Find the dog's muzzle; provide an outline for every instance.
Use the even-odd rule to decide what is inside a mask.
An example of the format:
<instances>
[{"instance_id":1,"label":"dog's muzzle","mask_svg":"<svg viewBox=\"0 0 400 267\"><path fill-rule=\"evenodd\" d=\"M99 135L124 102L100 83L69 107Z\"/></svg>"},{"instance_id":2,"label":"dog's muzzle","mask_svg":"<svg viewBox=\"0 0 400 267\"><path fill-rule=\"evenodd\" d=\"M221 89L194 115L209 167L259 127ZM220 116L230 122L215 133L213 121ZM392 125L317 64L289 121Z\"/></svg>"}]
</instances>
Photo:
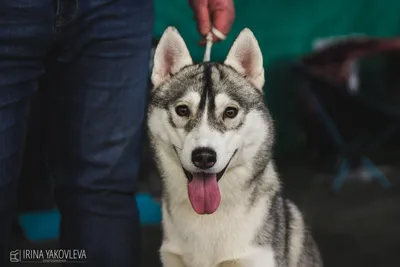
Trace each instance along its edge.
<instances>
[{"instance_id":1,"label":"dog's muzzle","mask_svg":"<svg viewBox=\"0 0 400 267\"><path fill-rule=\"evenodd\" d=\"M201 148L199 149L195 149L192 153L192 161L193 163L197 168L205 170L210 168L214 166L216 162L216 153L213 151L209 149L205 148ZM216 173L217 181L219 181L222 177L226 171L230 164L233 158L236 154L238 149L236 149L233 153L231 157L226 165L220 172ZM193 174L189 171L184 168L182 164L181 165L183 170L189 182L191 182L193 178ZM179 155L177 150L175 146L174 149L177 155L177 156L179 160Z\"/></svg>"},{"instance_id":2,"label":"dog's muzzle","mask_svg":"<svg viewBox=\"0 0 400 267\"><path fill-rule=\"evenodd\" d=\"M221 197L218 182L222 177L226 171L232 159L238 150L235 150L225 167L218 173L195 172L193 173L188 171L181 165L184 172L188 180L188 197L194 211L199 215L210 214L214 213L218 208L220 203ZM215 165L217 159L215 151L208 148L198 148L193 151L192 156L192 161L195 166L201 170L209 169ZM176 148L174 147L176 153L179 158Z\"/></svg>"}]
</instances>

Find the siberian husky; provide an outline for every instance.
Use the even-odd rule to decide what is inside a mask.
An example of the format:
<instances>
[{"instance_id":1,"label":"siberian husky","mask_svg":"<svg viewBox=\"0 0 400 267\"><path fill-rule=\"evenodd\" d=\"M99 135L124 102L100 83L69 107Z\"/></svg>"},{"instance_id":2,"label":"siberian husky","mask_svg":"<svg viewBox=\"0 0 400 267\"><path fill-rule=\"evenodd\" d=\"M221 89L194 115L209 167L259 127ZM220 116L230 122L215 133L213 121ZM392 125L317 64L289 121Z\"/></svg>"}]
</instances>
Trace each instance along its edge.
<instances>
[{"instance_id":1,"label":"siberian husky","mask_svg":"<svg viewBox=\"0 0 400 267\"><path fill-rule=\"evenodd\" d=\"M264 83L263 58L257 41L250 29L244 29L237 38L223 64L211 62L194 64L184 41L176 29L170 26L165 31L155 51L152 78L153 87L149 104L148 119L149 136L163 183L162 208L164 237L160 251L162 264L166 267L321 267L322 265L318 249L303 219L302 214L294 204L281 196L281 187L271 154L274 140L273 122L263 100L262 88Z\"/></svg>"}]
</instances>

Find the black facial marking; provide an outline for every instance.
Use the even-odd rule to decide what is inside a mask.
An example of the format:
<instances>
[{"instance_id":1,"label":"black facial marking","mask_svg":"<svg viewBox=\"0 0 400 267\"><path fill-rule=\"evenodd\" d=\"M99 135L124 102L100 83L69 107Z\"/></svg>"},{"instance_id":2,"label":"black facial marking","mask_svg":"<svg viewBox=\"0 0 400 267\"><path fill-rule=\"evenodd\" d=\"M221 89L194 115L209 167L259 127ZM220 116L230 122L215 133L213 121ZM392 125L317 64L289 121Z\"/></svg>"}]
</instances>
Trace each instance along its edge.
<instances>
[{"instance_id":1,"label":"black facial marking","mask_svg":"<svg viewBox=\"0 0 400 267\"><path fill-rule=\"evenodd\" d=\"M201 117L198 116L198 113L196 116L189 120L185 126L184 125L184 130L187 132L189 132L196 127L196 126L200 120Z\"/></svg>"},{"instance_id":2,"label":"black facial marking","mask_svg":"<svg viewBox=\"0 0 400 267\"><path fill-rule=\"evenodd\" d=\"M168 110L168 120L171 125L175 128L177 128L177 126L174 122L172 117L172 113Z\"/></svg>"},{"instance_id":3,"label":"black facial marking","mask_svg":"<svg viewBox=\"0 0 400 267\"><path fill-rule=\"evenodd\" d=\"M210 121L210 119L214 117L215 105L215 95L213 91L214 91L212 77L213 66L212 65L208 65L205 72L206 81L204 89L204 94L207 95L208 101L208 108L207 113L208 117L208 121Z\"/></svg>"},{"instance_id":4,"label":"black facial marking","mask_svg":"<svg viewBox=\"0 0 400 267\"><path fill-rule=\"evenodd\" d=\"M205 65L204 66L204 85L202 94L199 107L201 111L204 111L205 106L207 101L207 97L209 103L212 102L210 98L213 90L212 71L212 65L208 64L207 64Z\"/></svg>"}]
</instances>

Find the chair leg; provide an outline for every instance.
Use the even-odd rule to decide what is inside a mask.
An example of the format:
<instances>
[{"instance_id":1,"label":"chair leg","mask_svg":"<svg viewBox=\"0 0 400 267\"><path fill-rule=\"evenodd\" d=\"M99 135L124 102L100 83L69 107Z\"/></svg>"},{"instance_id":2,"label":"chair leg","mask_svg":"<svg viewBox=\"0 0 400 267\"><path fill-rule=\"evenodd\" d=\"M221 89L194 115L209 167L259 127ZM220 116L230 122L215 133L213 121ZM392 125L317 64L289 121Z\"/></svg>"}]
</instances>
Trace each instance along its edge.
<instances>
[{"instance_id":1,"label":"chair leg","mask_svg":"<svg viewBox=\"0 0 400 267\"><path fill-rule=\"evenodd\" d=\"M343 158L340 164L339 170L337 175L333 182L333 188L336 193L339 191L348 175L350 169L350 165L348 160L344 158Z\"/></svg>"},{"instance_id":2,"label":"chair leg","mask_svg":"<svg viewBox=\"0 0 400 267\"><path fill-rule=\"evenodd\" d=\"M363 157L362 160L363 166L370 171L377 180L381 183L382 187L387 188L391 187L391 183L384 173L373 163L372 164L371 160L366 157Z\"/></svg>"}]
</instances>

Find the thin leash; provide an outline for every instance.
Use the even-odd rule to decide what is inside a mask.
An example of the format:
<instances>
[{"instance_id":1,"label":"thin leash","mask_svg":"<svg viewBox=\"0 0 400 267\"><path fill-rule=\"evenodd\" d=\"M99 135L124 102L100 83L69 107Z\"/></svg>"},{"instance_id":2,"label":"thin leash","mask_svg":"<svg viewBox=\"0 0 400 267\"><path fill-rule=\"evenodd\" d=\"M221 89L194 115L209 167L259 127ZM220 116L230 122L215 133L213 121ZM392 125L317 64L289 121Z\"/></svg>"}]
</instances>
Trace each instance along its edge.
<instances>
[{"instance_id":1,"label":"thin leash","mask_svg":"<svg viewBox=\"0 0 400 267\"><path fill-rule=\"evenodd\" d=\"M213 43L213 35L215 35L218 39L223 40L227 39L226 38L226 36L217 29L213 27L212 26L211 32L208 33L206 37L206 47L204 56L203 61L206 62L210 62L211 50Z\"/></svg>"}]
</instances>

